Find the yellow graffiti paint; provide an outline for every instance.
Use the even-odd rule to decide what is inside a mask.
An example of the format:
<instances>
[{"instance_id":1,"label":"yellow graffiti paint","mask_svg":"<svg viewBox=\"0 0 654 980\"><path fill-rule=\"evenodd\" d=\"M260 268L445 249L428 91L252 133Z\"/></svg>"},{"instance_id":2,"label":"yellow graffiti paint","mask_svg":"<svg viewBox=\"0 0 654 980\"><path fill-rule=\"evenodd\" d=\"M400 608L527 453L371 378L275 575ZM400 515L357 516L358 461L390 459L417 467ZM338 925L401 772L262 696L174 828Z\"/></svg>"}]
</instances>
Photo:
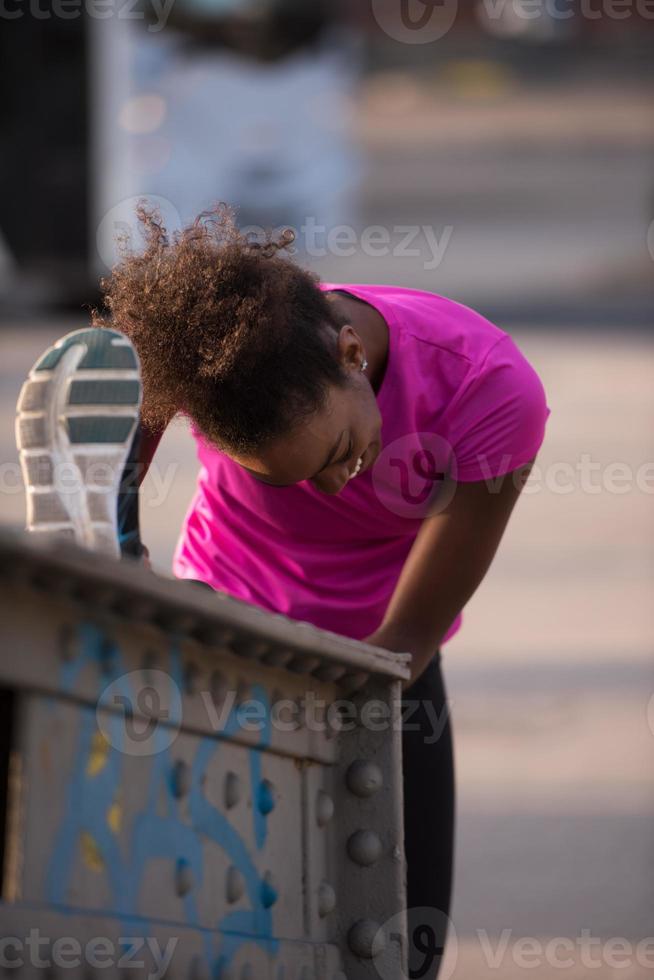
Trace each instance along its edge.
<instances>
[{"instance_id":1,"label":"yellow graffiti paint","mask_svg":"<svg viewBox=\"0 0 654 980\"><path fill-rule=\"evenodd\" d=\"M80 836L80 847L83 860L86 866L91 870L99 873L105 870L105 863L98 844L89 832L83 831Z\"/></svg>"},{"instance_id":2,"label":"yellow graffiti paint","mask_svg":"<svg viewBox=\"0 0 654 980\"><path fill-rule=\"evenodd\" d=\"M102 732L96 731L92 737L90 750L86 768L86 775L92 778L99 774L104 768L107 762L110 747Z\"/></svg>"},{"instance_id":3,"label":"yellow graffiti paint","mask_svg":"<svg viewBox=\"0 0 654 980\"><path fill-rule=\"evenodd\" d=\"M122 823L123 810L122 805L119 800L115 800L107 810L106 818L108 826L114 834L118 834L120 831Z\"/></svg>"}]
</instances>

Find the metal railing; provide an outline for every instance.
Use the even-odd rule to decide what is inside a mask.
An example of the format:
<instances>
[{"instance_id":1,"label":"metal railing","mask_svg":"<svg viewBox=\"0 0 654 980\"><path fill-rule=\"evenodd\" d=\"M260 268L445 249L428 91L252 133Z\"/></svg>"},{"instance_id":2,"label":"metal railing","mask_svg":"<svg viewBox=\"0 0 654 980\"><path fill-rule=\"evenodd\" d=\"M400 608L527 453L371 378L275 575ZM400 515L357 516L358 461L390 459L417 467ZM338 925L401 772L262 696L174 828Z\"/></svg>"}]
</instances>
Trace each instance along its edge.
<instances>
[{"instance_id":1,"label":"metal railing","mask_svg":"<svg viewBox=\"0 0 654 980\"><path fill-rule=\"evenodd\" d=\"M2 814L2 936L0 964L17 976L131 976L289 980L352 980L406 976L405 873L403 843L400 715L400 681L408 676L409 654L394 654L259 609L225 595L159 577L133 562L112 562L68 546L47 546L27 534L0 533L0 567L3 580L0 667Z\"/></svg>"}]
</instances>

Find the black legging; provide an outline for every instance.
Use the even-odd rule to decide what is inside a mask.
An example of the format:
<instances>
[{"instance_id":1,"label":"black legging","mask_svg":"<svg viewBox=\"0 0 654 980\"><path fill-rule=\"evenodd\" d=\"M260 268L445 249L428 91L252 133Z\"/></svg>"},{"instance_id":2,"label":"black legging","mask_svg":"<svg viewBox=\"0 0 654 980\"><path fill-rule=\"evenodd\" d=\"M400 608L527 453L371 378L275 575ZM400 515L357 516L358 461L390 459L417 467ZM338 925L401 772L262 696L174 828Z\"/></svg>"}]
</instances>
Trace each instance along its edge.
<instances>
[{"instance_id":1,"label":"black legging","mask_svg":"<svg viewBox=\"0 0 654 980\"><path fill-rule=\"evenodd\" d=\"M439 650L421 676L403 694L403 728L402 732L405 841L407 869L407 902L409 926L409 977L413 980L434 980L439 970L447 929L452 887L455 801L452 736Z\"/></svg>"}]
</instances>

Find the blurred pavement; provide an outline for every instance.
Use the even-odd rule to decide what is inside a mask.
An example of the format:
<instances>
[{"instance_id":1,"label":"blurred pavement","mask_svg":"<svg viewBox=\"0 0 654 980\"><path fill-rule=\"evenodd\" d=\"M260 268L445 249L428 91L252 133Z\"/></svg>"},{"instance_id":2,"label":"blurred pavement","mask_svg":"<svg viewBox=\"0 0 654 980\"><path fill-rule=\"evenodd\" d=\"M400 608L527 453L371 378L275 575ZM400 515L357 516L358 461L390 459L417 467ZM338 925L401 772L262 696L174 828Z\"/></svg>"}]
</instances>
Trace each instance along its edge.
<instances>
[{"instance_id":1,"label":"blurred pavement","mask_svg":"<svg viewBox=\"0 0 654 980\"><path fill-rule=\"evenodd\" d=\"M579 321L594 327L607 323L652 325L654 314L654 283L652 257L647 247L648 230L654 217L654 128L652 124L652 85L594 76L572 87L549 82L547 88L524 88L517 79L489 63L462 64L457 75L432 81L404 73L381 74L370 80L362 96L358 118L369 165L364 185L359 226L380 225L390 230L393 247L386 255L329 256L310 262L326 280L401 283L409 287L429 289L481 309L488 317L523 324L560 322L566 329ZM419 254L403 257L400 225L432 228L432 239L446 244L440 263L433 268L433 246L422 232L409 245Z\"/></svg>"}]
</instances>

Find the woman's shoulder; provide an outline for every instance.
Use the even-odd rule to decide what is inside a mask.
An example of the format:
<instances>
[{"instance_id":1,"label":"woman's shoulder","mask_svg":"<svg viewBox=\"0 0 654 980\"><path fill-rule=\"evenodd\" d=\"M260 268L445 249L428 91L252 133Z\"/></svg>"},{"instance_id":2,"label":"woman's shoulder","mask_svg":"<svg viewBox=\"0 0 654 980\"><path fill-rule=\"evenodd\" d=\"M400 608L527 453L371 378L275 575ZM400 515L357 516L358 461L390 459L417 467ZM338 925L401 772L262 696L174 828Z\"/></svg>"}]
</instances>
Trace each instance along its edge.
<instances>
[{"instance_id":1,"label":"woman's shoulder","mask_svg":"<svg viewBox=\"0 0 654 980\"><path fill-rule=\"evenodd\" d=\"M321 288L326 291L338 290L348 292L376 307L390 324L404 334L406 340L411 339L422 345L428 345L456 359L467 361L471 366L480 364L497 342L508 335L479 312L455 300L433 292L392 285L348 283L321 283Z\"/></svg>"}]
</instances>

